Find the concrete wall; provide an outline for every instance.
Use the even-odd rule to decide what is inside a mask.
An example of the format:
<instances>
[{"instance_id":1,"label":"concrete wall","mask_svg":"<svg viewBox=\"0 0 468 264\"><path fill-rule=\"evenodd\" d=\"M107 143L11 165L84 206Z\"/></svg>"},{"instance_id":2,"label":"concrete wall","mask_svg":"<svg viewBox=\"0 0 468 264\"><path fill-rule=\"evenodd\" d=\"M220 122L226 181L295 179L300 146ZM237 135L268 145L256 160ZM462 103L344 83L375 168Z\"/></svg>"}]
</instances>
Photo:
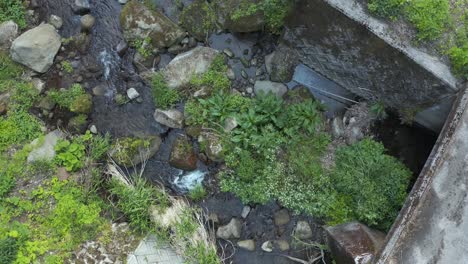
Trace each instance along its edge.
<instances>
[{"instance_id":1,"label":"concrete wall","mask_svg":"<svg viewBox=\"0 0 468 264\"><path fill-rule=\"evenodd\" d=\"M441 109L445 104L438 105L449 98L453 99L457 90L457 80L450 72L449 68L439 60L411 46L411 44L393 35L386 24L368 15L360 3L354 0L298 0L294 13L288 18L287 28L282 38L283 42L297 50L303 63L347 89L363 98L384 101L386 105L406 114L436 106ZM440 129L447 113L450 108L444 107L445 114L440 117L434 117L430 114L423 117L424 121L423 125L431 127L435 130Z\"/></svg>"}]
</instances>

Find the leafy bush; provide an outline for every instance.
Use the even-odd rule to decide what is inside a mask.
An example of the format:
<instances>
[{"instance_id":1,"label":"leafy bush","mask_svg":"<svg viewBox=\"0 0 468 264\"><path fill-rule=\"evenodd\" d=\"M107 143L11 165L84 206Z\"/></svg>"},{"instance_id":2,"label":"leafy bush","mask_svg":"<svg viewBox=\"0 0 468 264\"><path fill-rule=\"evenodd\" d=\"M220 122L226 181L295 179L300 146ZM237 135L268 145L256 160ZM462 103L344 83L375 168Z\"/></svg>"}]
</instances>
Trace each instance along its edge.
<instances>
[{"instance_id":1,"label":"leafy bush","mask_svg":"<svg viewBox=\"0 0 468 264\"><path fill-rule=\"evenodd\" d=\"M152 55L152 50L153 48L151 42L152 42L150 37L147 37L143 39L136 39L131 43L133 48L134 47L137 50L139 54L143 56L145 58L147 58Z\"/></svg>"},{"instance_id":2,"label":"leafy bush","mask_svg":"<svg viewBox=\"0 0 468 264\"><path fill-rule=\"evenodd\" d=\"M0 82L18 78L21 74L23 71L22 67L18 64L13 61L9 56L8 53L0 52ZM0 85L0 92L4 91ZM0 22L1 24L1 20L0 18Z\"/></svg>"},{"instance_id":3,"label":"leafy bush","mask_svg":"<svg viewBox=\"0 0 468 264\"><path fill-rule=\"evenodd\" d=\"M158 108L166 109L173 106L181 99L178 91L174 89L169 88L166 83L163 76L159 72L152 76L152 83L151 83L153 98L154 102Z\"/></svg>"},{"instance_id":4,"label":"leafy bush","mask_svg":"<svg viewBox=\"0 0 468 264\"><path fill-rule=\"evenodd\" d=\"M466 79L468 79L468 40L467 40L462 47L455 46L450 49L449 51L449 55L454 69L457 74L465 78Z\"/></svg>"},{"instance_id":5,"label":"leafy bush","mask_svg":"<svg viewBox=\"0 0 468 264\"><path fill-rule=\"evenodd\" d=\"M231 83L229 79L226 74L228 69L225 60L224 55L218 54L214 59L210 66L209 70L203 74L194 76L193 77L190 82L191 86L195 88L207 88L211 91L207 91L210 93L227 92L231 85Z\"/></svg>"},{"instance_id":6,"label":"leafy bush","mask_svg":"<svg viewBox=\"0 0 468 264\"><path fill-rule=\"evenodd\" d=\"M79 142L71 142L67 140L60 140L55 147L55 150L57 154L55 160L56 158L56 163L60 166L65 166L66 170L70 172L79 170L84 166L85 152L86 147Z\"/></svg>"},{"instance_id":7,"label":"leafy bush","mask_svg":"<svg viewBox=\"0 0 468 264\"><path fill-rule=\"evenodd\" d=\"M6 21L11 20L15 21L18 25L22 29L26 27L27 24L25 16L25 8L22 1L20 0L2 0L0 3L0 24Z\"/></svg>"},{"instance_id":8,"label":"leafy bush","mask_svg":"<svg viewBox=\"0 0 468 264\"><path fill-rule=\"evenodd\" d=\"M386 119L388 115L387 114L384 103L380 101L375 103L370 106L370 109L369 109L373 117L380 120Z\"/></svg>"},{"instance_id":9,"label":"leafy bush","mask_svg":"<svg viewBox=\"0 0 468 264\"><path fill-rule=\"evenodd\" d=\"M16 239L10 237L6 237L8 238L0 239L0 263L9 264L13 263L15 261L18 249L18 245Z\"/></svg>"},{"instance_id":10,"label":"leafy bush","mask_svg":"<svg viewBox=\"0 0 468 264\"><path fill-rule=\"evenodd\" d=\"M133 159L137 154L143 150L147 149L150 145L150 141L145 139L129 137L119 138L112 144L111 149L111 155L119 165L131 166L135 164L133 164Z\"/></svg>"},{"instance_id":11,"label":"leafy bush","mask_svg":"<svg viewBox=\"0 0 468 264\"><path fill-rule=\"evenodd\" d=\"M449 23L450 19L449 17L450 13L449 8L449 4L447 0L414 0L409 2L405 9L406 9L405 13L407 14L409 20L414 24L418 31L418 38L422 40L433 40L439 37L443 32L446 28Z\"/></svg>"},{"instance_id":12,"label":"leafy bush","mask_svg":"<svg viewBox=\"0 0 468 264\"><path fill-rule=\"evenodd\" d=\"M63 70L68 73L72 73L74 69L73 70L72 64L68 61L62 61L61 64Z\"/></svg>"},{"instance_id":13,"label":"leafy bush","mask_svg":"<svg viewBox=\"0 0 468 264\"><path fill-rule=\"evenodd\" d=\"M397 215L402 204L406 198L408 185L411 177L411 173L403 164L393 157L386 155L385 150L382 144L369 139L365 139L351 146L340 148L336 153L336 167L332 174L333 187L344 197L353 214L354 218L371 226L376 226L383 229L388 229Z\"/></svg>"},{"instance_id":14,"label":"leafy bush","mask_svg":"<svg viewBox=\"0 0 468 264\"><path fill-rule=\"evenodd\" d=\"M388 17L394 19L401 15L404 5L407 2L404 0L369 0L368 7L371 12L379 16L386 17Z\"/></svg>"},{"instance_id":15,"label":"leafy bush","mask_svg":"<svg viewBox=\"0 0 468 264\"><path fill-rule=\"evenodd\" d=\"M11 109L6 117L0 117L0 153L12 146L17 145L23 144L36 138L41 134L41 122L32 115L24 111L11 111Z\"/></svg>"}]
</instances>

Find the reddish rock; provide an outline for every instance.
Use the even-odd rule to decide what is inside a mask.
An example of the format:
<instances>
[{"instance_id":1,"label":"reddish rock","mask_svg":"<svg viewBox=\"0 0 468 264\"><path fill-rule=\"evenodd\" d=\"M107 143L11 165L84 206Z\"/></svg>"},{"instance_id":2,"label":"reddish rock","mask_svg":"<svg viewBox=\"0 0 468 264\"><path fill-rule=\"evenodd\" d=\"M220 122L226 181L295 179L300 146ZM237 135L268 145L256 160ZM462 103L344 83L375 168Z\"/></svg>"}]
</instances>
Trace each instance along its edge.
<instances>
[{"instance_id":1,"label":"reddish rock","mask_svg":"<svg viewBox=\"0 0 468 264\"><path fill-rule=\"evenodd\" d=\"M328 245L333 256L337 264L362 264L371 263L372 259L383 244L385 238L385 234L379 231L371 229L360 223L354 222L344 224L326 228L328 240Z\"/></svg>"},{"instance_id":2,"label":"reddish rock","mask_svg":"<svg viewBox=\"0 0 468 264\"><path fill-rule=\"evenodd\" d=\"M192 144L186 136L178 136L174 142L169 161L170 165L176 168L187 171L191 171L197 169L197 157L194 151Z\"/></svg>"}]
</instances>

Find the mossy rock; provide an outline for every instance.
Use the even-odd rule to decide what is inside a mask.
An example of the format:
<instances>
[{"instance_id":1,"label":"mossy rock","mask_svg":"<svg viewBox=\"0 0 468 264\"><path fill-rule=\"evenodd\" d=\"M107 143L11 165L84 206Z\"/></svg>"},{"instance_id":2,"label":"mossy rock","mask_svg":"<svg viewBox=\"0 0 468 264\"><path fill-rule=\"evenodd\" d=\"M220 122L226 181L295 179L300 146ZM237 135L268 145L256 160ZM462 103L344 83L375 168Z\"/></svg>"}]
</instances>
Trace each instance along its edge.
<instances>
[{"instance_id":1,"label":"mossy rock","mask_svg":"<svg viewBox=\"0 0 468 264\"><path fill-rule=\"evenodd\" d=\"M85 131L87 127L87 116L82 114L81 114L70 119L68 125L67 129L72 132L75 133L81 133Z\"/></svg>"},{"instance_id":2,"label":"mossy rock","mask_svg":"<svg viewBox=\"0 0 468 264\"><path fill-rule=\"evenodd\" d=\"M150 137L142 138L129 137L119 138L112 144L110 154L113 159L121 166L129 167L137 165L154 156L159 149L162 142L160 136L154 136Z\"/></svg>"},{"instance_id":3,"label":"mossy rock","mask_svg":"<svg viewBox=\"0 0 468 264\"><path fill-rule=\"evenodd\" d=\"M234 32L244 32L242 33L260 31L265 28L266 20L264 14L259 10L258 10L252 14L242 14L242 8L244 8L246 2L249 4L257 4L261 2L261 0L253 0L249 1L241 0L217 0L215 2L216 14L218 14L220 18L220 22L223 26L223 28L228 29Z\"/></svg>"},{"instance_id":4,"label":"mossy rock","mask_svg":"<svg viewBox=\"0 0 468 264\"><path fill-rule=\"evenodd\" d=\"M289 105L302 103L306 101L311 99L315 99L313 95L308 88L302 85L298 85L293 88L294 89L288 90L288 91L283 97L285 104Z\"/></svg>"},{"instance_id":5,"label":"mossy rock","mask_svg":"<svg viewBox=\"0 0 468 264\"><path fill-rule=\"evenodd\" d=\"M170 157L169 164L173 167L186 171L194 171L197 167L197 157L194 151L192 144L189 139L185 136L178 136L175 141L171 152Z\"/></svg>"},{"instance_id":6,"label":"mossy rock","mask_svg":"<svg viewBox=\"0 0 468 264\"><path fill-rule=\"evenodd\" d=\"M92 96L88 94L85 94L78 96L72 103L70 106L70 111L74 112L75 113L87 114L91 112L92 108Z\"/></svg>"},{"instance_id":7,"label":"mossy rock","mask_svg":"<svg viewBox=\"0 0 468 264\"><path fill-rule=\"evenodd\" d=\"M216 29L217 25L217 16L213 6L208 3L204 0L197 0L189 6L184 9L180 19L182 27L188 31L193 36L199 40L203 41Z\"/></svg>"},{"instance_id":8,"label":"mossy rock","mask_svg":"<svg viewBox=\"0 0 468 264\"><path fill-rule=\"evenodd\" d=\"M151 44L157 48L162 48L169 47L183 39L186 33L181 28L160 12L149 8L144 4L136 0L128 2L122 10L120 16L120 22L123 30L124 36L129 43L133 42L137 40L142 40L148 37L151 39Z\"/></svg>"}]
</instances>

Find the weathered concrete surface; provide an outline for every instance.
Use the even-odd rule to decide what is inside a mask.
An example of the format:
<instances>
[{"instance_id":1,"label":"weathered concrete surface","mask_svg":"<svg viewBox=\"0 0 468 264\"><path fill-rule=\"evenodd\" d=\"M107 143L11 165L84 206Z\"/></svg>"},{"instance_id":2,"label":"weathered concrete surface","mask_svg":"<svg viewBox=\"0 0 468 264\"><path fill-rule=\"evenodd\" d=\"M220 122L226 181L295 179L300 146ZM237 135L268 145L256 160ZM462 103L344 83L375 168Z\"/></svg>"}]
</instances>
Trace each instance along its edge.
<instances>
[{"instance_id":1,"label":"weathered concrete surface","mask_svg":"<svg viewBox=\"0 0 468 264\"><path fill-rule=\"evenodd\" d=\"M405 264L448 263L452 264L468 262L468 127L468 91L465 84L465 90L458 98L443 130L424 168L388 236L386 244L375 262L379 264Z\"/></svg>"},{"instance_id":2,"label":"weathered concrete surface","mask_svg":"<svg viewBox=\"0 0 468 264\"><path fill-rule=\"evenodd\" d=\"M128 255L126 264L181 264L185 263L182 257L181 257L170 247L161 243L157 239L154 235L149 235L143 239L137 248L133 253Z\"/></svg>"},{"instance_id":3,"label":"weathered concrete surface","mask_svg":"<svg viewBox=\"0 0 468 264\"><path fill-rule=\"evenodd\" d=\"M454 97L458 89L458 81L451 73L449 67L440 60L412 46L410 42L400 38L392 32L387 24L371 16L366 12L366 8L357 0L299 0L293 14L288 18L282 40L285 44L297 50L300 57L301 62L359 96L371 100L381 100L388 106L398 111L403 115L408 115L437 105L441 108L447 105L441 103L447 98ZM422 124L434 130L440 130L440 126L445 120L445 115L435 117L425 115L416 117L422 119Z\"/></svg>"}]
</instances>

